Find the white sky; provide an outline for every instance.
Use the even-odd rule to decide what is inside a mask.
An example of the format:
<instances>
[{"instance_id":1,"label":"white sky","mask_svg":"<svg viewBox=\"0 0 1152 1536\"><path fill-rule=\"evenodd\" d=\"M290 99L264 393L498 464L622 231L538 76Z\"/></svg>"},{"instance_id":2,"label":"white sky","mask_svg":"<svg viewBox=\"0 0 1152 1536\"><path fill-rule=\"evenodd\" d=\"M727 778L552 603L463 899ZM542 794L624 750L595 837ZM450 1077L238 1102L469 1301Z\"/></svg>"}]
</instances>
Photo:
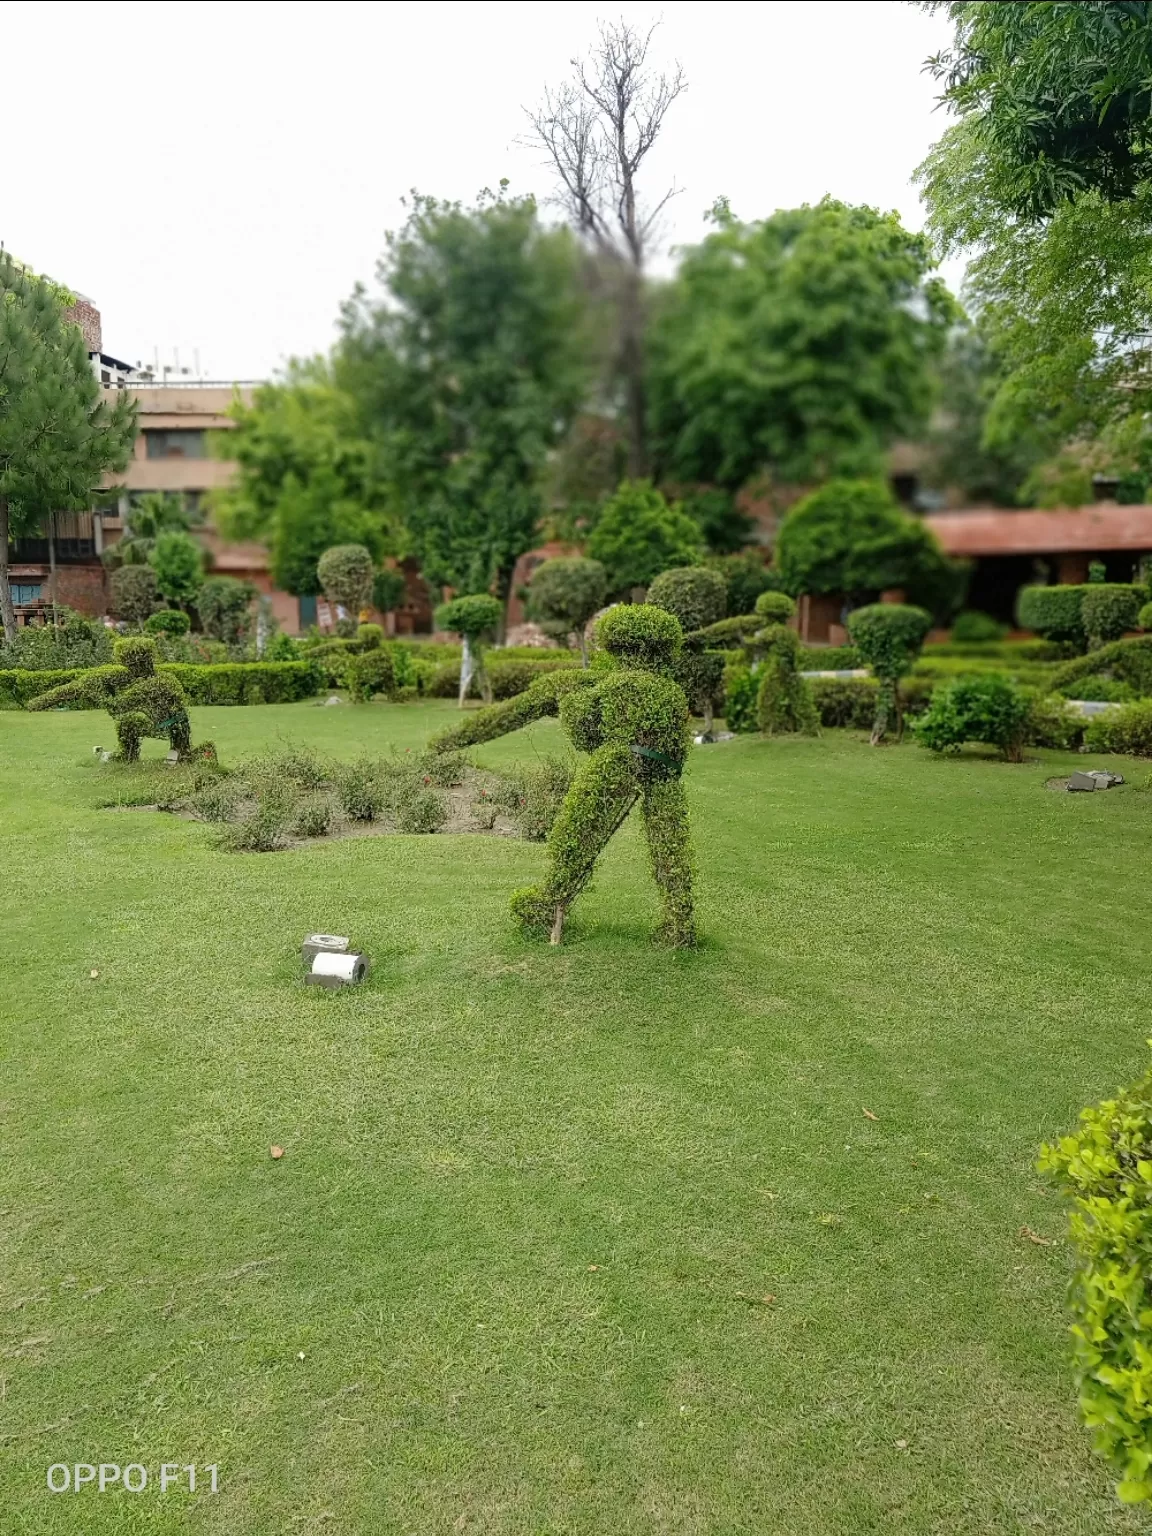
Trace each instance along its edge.
<instances>
[{"instance_id":1,"label":"white sky","mask_svg":"<svg viewBox=\"0 0 1152 1536\"><path fill-rule=\"evenodd\" d=\"M7 0L0 25L9 149L0 179L0 241L23 260L90 296L103 314L105 350L128 360L192 362L195 349L207 378L265 378L288 357L328 348L339 305L357 280L371 280L385 230L403 221L400 199L409 188L464 201L507 175L514 190L547 194L550 182L537 153L519 146L523 112L592 39L598 16L646 23L663 14L655 51L684 63L690 90L674 107L648 173L654 191L674 179L684 190L669 209L668 244L701 238L703 211L722 193L744 219L825 195L897 209L912 228L922 219L910 174L946 124L921 62L948 40L947 23L896 0L742 0L738 3L442 3L214 3L17 3Z\"/></svg>"}]
</instances>

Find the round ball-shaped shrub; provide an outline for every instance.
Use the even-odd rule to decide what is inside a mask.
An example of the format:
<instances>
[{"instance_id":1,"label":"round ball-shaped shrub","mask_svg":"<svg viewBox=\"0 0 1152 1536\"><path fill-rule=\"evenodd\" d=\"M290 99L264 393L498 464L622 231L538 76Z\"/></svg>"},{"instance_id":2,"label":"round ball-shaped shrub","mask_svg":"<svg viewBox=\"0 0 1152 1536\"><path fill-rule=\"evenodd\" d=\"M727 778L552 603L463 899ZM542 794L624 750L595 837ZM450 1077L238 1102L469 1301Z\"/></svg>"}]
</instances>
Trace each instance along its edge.
<instances>
[{"instance_id":1,"label":"round ball-shaped shrub","mask_svg":"<svg viewBox=\"0 0 1152 1536\"><path fill-rule=\"evenodd\" d=\"M785 624L795 615L796 605L792 598L782 591L769 590L760 594L755 603L755 612L769 624Z\"/></svg>"},{"instance_id":2,"label":"round ball-shaped shrub","mask_svg":"<svg viewBox=\"0 0 1152 1536\"><path fill-rule=\"evenodd\" d=\"M1152 631L1152 601L1141 607L1138 616L1137 622L1140 629L1146 631Z\"/></svg>"},{"instance_id":3,"label":"round ball-shaped shrub","mask_svg":"<svg viewBox=\"0 0 1152 1536\"><path fill-rule=\"evenodd\" d=\"M365 649L372 649L379 648L384 642L384 630L382 626L374 623L360 623L356 632L356 639L362 643Z\"/></svg>"},{"instance_id":4,"label":"round ball-shaped shrub","mask_svg":"<svg viewBox=\"0 0 1152 1536\"><path fill-rule=\"evenodd\" d=\"M619 604L606 611L596 623L596 640L598 645L616 660L638 668L657 667L669 664L678 650L682 637L682 628L675 616L651 604Z\"/></svg>"},{"instance_id":5,"label":"round ball-shaped shrub","mask_svg":"<svg viewBox=\"0 0 1152 1536\"><path fill-rule=\"evenodd\" d=\"M503 614L503 606L499 600L487 594L477 594L459 597L438 606L435 612L434 621L437 629L461 634L471 641L497 630Z\"/></svg>"},{"instance_id":6,"label":"round ball-shaped shrub","mask_svg":"<svg viewBox=\"0 0 1152 1536\"><path fill-rule=\"evenodd\" d=\"M317 572L322 589L329 601L344 607L354 619L363 608L370 605L375 573L371 554L363 545L347 544L331 547L321 555L317 565Z\"/></svg>"},{"instance_id":7,"label":"round ball-shaped shrub","mask_svg":"<svg viewBox=\"0 0 1152 1536\"><path fill-rule=\"evenodd\" d=\"M725 616L727 588L722 574L704 567L678 567L663 572L652 582L647 595L648 603L665 610L675 616L685 631L701 629L719 621Z\"/></svg>"},{"instance_id":8,"label":"round ball-shaped shrub","mask_svg":"<svg viewBox=\"0 0 1152 1536\"><path fill-rule=\"evenodd\" d=\"M607 590L607 573L600 561L576 557L562 557L543 561L532 574L528 587L528 611L531 618L542 625L547 633L568 634L581 630L603 605Z\"/></svg>"},{"instance_id":9,"label":"round ball-shaped shrub","mask_svg":"<svg viewBox=\"0 0 1152 1536\"><path fill-rule=\"evenodd\" d=\"M400 603L406 593L406 580L404 571L389 567L375 573L372 588L372 603L382 613L393 611Z\"/></svg>"},{"instance_id":10,"label":"round ball-shaped shrub","mask_svg":"<svg viewBox=\"0 0 1152 1536\"><path fill-rule=\"evenodd\" d=\"M164 634L175 637L186 635L190 629L190 618L185 612L175 609L162 609L150 615L145 622L145 631L150 634Z\"/></svg>"},{"instance_id":11,"label":"round ball-shaped shrub","mask_svg":"<svg viewBox=\"0 0 1152 1536\"><path fill-rule=\"evenodd\" d=\"M880 603L866 606L849 613L847 624L850 637L864 661L879 677L897 679L906 672L919 651L932 622L931 617L924 609L912 605Z\"/></svg>"}]
</instances>

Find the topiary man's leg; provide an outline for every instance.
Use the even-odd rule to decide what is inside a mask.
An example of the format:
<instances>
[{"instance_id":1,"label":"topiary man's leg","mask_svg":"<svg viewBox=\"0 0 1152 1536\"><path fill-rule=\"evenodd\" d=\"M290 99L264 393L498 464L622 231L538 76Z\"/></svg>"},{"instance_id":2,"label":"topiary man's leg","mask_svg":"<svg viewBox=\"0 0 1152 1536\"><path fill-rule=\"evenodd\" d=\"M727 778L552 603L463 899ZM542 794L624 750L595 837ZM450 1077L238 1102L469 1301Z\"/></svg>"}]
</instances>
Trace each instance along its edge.
<instances>
[{"instance_id":1,"label":"topiary man's leg","mask_svg":"<svg viewBox=\"0 0 1152 1536\"><path fill-rule=\"evenodd\" d=\"M119 750L116 757L122 762L135 762L139 760L141 739L148 733L150 722L147 715L139 711L130 711L115 718Z\"/></svg>"},{"instance_id":2,"label":"topiary man's leg","mask_svg":"<svg viewBox=\"0 0 1152 1536\"><path fill-rule=\"evenodd\" d=\"M677 947L689 947L696 943L692 886L692 861L686 799L682 782L677 777L665 777L646 783L643 793L642 810L653 870L663 906L663 920L659 934L662 941Z\"/></svg>"},{"instance_id":3,"label":"topiary man's leg","mask_svg":"<svg viewBox=\"0 0 1152 1536\"><path fill-rule=\"evenodd\" d=\"M171 747L177 752L180 759L184 760L190 755L191 747L190 721L186 711L181 709L170 718L167 729Z\"/></svg>"},{"instance_id":4,"label":"topiary man's leg","mask_svg":"<svg viewBox=\"0 0 1152 1536\"><path fill-rule=\"evenodd\" d=\"M636 759L626 746L612 745L599 748L574 779L547 839L548 866L543 886L518 890L511 899L512 911L527 929L551 932L552 943L559 943L567 910L589 880L599 854L626 817L638 792Z\"/></svg>"}]
</instances>

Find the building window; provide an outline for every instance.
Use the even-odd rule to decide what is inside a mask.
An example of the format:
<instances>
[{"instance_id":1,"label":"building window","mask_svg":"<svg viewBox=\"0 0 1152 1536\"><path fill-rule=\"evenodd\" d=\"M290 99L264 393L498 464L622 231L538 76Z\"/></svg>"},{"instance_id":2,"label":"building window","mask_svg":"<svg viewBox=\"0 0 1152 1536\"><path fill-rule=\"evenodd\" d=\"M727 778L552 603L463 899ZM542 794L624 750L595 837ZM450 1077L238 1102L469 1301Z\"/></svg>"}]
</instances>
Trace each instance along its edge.
<instances>
[{"instance_id":1,"label":"building window","mask_svg":"<svg viewBox=\"0 0 1152 1536\"><path fill-rule=\"evenodd\" d=\"M207 457L206 431L202 429L145 429L143 433L147 459L203 459Z\"/></svg>"},{"instance_id":2,"label":"building window","mask_svg":"<svg viewBox=\"0 0 1152 1536\"><path fill-rule=\"evenodd\" d=\"M299 618L299 629L305 630L317 623L318 611L317 598L316 594L305 594L298 597Z\"/></svg>"},{"instance_id":3,"label":"building window","mask_svg":"<svg viewBox=\"0 0 1152 1536\"><path fill-rule=\"evenodd\" d=\"M41 599L42 583L11 583L11 595L14 606L23 606L38 603Z\"/></svg>"}]
</instances>

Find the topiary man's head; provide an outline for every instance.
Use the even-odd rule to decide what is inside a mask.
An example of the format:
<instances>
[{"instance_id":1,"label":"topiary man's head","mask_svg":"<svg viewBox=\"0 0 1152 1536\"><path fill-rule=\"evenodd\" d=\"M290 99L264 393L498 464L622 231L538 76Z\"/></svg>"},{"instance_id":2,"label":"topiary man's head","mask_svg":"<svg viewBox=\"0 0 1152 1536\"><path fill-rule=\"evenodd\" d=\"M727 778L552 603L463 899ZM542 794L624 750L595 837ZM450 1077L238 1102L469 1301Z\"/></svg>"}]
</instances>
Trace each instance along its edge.
<instances>
[{"instance_id":1,"label":"topiary man's head","mask_svg":"<svg viewBox=\"0 0 1152 1536\"><path fill-rule=\"evenodd\" d=\"M155 642L142 636L118 640L114 645L114 659L117 664L126 668L134 678L144 678L154 675L157 654Z\"/></svg>"},{"instance_id":2,"label":"topiary man's head","mask_svg":"<svg viewBox=\"0 0 1152 1536\"><path fill-rule=\"evenodd\" d=\"M608 610L598 621L596 627L596 643L618 662L627 667L646 669L658 669L671 663L680 647L682 636L681 624L671 613L649 604L619 604Z\"/></svg>"}]
</instances>

